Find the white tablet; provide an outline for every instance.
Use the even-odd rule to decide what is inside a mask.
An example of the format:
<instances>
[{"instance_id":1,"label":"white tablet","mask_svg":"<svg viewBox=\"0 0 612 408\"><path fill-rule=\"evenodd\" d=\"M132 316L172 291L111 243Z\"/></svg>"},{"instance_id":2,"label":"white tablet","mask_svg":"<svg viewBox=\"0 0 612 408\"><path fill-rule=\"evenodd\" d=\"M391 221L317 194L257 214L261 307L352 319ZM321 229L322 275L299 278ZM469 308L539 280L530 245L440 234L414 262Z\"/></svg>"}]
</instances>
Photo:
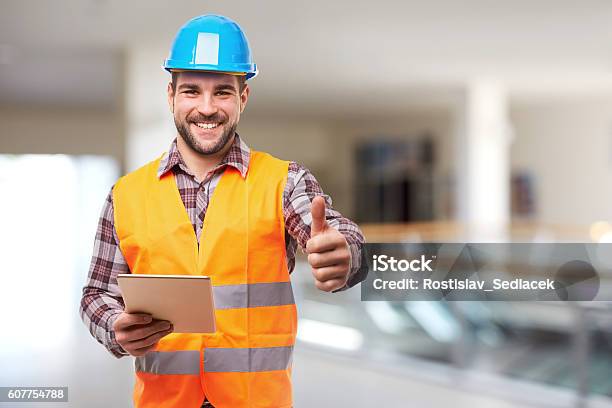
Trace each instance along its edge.
<instances>
[{"instance_id":1,"label":"white tablet","mask_svg":"<svg viewBox=\"0 0 612 408\"><path fill-rule=\"evenodd\" d=\"M118 281L125 305L125 312L130 313L150 313L155 319L168 320L174 325L174 333L211 333L216 332L213 294L210 278L206 276L180 275L118 274Z\"/></svg>"}]
</instances>

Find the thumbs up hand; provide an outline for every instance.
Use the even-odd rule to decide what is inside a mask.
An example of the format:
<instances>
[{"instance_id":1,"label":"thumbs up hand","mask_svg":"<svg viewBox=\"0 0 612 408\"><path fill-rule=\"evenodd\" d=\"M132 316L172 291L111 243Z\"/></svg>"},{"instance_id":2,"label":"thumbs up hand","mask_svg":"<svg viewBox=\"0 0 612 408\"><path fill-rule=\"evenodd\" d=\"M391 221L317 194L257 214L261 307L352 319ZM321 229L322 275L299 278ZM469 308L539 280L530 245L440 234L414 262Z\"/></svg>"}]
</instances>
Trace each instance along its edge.
<instances>
[{"instance_id":1,"label":"thumbs up hand","mask_svg":"<svg viewBox=\"0 0 612 408\"><path fill-rule=\"evenodd\" d=\"M313 199L311 206L312 221L311 228L311 236L306 245L306 250L308 254L308 261L311 267L312 273L315 279L315 285L318 289L328 292L343 287L346 283L350 270L351 256L348 244L344 236L336 229L328 225L325 219L325 200L319 196Z\"/></svg>"}]
</instances>

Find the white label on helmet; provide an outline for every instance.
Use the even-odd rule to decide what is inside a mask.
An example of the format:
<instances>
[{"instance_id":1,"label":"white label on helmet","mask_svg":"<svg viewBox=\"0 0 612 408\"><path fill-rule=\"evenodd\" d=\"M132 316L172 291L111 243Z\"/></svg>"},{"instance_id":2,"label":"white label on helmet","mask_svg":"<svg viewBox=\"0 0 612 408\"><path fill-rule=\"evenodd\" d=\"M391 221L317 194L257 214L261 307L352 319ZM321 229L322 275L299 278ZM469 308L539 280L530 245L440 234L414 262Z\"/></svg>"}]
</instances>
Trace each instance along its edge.
<instances>
[{"instance_id":1,"label":"white label on helmet","mask_svg":"<svg viewBox=\"0 0 612 408\"><path fill-rule=\"evenodd\" d=\"M218 65L219 36L219 34L215 33L209 33L199 32L198 35L195 58L195 64L201 64Z\"/></svg>"}]
</instances>

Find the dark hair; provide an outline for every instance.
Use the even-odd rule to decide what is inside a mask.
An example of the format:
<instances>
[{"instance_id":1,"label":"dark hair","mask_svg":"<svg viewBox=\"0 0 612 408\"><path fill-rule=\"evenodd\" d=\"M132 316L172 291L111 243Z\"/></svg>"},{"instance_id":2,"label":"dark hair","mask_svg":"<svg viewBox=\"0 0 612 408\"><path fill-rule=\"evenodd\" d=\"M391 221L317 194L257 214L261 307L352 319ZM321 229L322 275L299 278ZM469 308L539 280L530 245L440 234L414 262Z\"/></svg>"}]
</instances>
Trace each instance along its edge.
<instances>
[{"instance_id":1,"label":"dark hair","mask_svg":"<svg viewBox=\"0 0 612 408\"><path fill-rule=\"evenodd\" d=\"M243 91L246 85L246 77L243 75L237 75L239 90L240 95ZM179 72L173 71L171 73L172 76L171 81L171 86L174 94L176 92L176 88L178 77Z\"/></svg>"}]
</instances>

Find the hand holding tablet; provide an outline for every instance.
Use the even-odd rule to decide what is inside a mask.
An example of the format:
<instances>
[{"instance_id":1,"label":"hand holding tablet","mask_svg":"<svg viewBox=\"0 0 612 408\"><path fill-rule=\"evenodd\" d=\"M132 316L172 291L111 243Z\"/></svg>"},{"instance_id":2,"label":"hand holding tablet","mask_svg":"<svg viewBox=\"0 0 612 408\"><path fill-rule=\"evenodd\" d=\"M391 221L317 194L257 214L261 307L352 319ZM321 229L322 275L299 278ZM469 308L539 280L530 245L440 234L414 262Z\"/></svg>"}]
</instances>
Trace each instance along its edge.
<instances>
[{"instance_id":1,"label":"hand holding tablet","mask_svg":"<svg viewBox=\"0 0 612 408\"><path fill-rule=\"evenodd\" d=\"M115 338L121 347L132 356L141 356L150 351L156 346L159 340L173 331L172 323L166 321L153 319L151 315L141 313L135 314L131 314L123 312L117 318L113 324L113 329L115 332Z\"/></svg>"}]
</instances>

